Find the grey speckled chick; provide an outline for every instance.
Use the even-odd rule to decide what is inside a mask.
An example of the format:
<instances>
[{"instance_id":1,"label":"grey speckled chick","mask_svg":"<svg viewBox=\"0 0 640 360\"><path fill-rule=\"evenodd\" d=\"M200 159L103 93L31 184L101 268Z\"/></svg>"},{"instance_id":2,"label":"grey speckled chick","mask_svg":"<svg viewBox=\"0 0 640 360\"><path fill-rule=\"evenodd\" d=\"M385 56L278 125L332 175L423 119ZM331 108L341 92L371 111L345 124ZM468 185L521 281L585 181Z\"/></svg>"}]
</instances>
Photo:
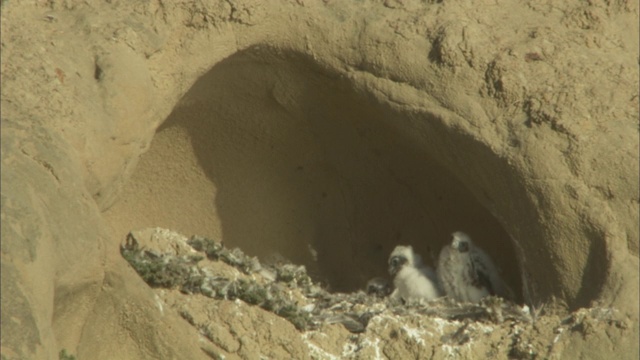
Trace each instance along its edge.
<instances>
[{"instance_id":1,"label":"grey speckled chick","mask_svg":"<svg viewBox=\"0 0 640 360\"><path fill-rule=\"evenodd\" d=\"M452 242L441 250L438 261L437 268L438 280L446 295L457 301L476 303L488 295L495 295L509 299L513 297L511 291L501 278L491 258L481 249L475 245L466 233L458 231L452 234Z\"/></svg>"},{"instance_id":2,"label":"grey speckled chick","mask_svg":"<svg viewBox=\"0 0 640 360\"><path fill-rule=\"evenodd\" d=\"M437 286L437 280L436 275L433 270L423 264L420 256L414 253L412 246L397 246L390 255L389 262L389 273L394 278L393 282L395 287L394 291L391 295L392 299L401 299L406 302L412 300L424 300L429 301L437 298L442 295Z\"/></svg>"}]
</instances>

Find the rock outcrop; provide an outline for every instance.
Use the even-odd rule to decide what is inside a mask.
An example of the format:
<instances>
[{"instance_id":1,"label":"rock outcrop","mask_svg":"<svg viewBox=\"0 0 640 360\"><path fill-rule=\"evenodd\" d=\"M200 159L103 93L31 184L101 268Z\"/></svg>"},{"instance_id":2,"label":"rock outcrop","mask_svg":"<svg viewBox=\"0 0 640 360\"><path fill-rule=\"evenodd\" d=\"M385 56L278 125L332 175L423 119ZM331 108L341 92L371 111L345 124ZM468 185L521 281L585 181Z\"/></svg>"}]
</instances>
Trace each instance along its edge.
<instances>
[{"instance_id":1,"label":"rock outcrop","mask_svg":"<svg viewBox=\"0 0 640 360\"><path fill-rule=\"evenodd\" d=\"M156 226L213 237L259 258L278 254L307 267L311 275L338 291L352 291L385 272L386 257L396 244L412 244L420 254L437 254L453 230L465 230L492 255L521 302L558 316L592 306L615 308L630 324L618 333L599 331L571 338L574 356L605 348L636 359L638 328L639 171L638 72L638 6L636 2L573 1L562 3L503 1L470 4L400 0L350 2L305 0L268 2L253 0L199 1L148 2L54 1L29 3L2 1L2 84L2 357L7 359L56 358L62 348L82 358L191 358L205 358L191 325L174 311L161 311L155 294L120 255L119 245L130 230Z\"/></svg>"}]
</instances>

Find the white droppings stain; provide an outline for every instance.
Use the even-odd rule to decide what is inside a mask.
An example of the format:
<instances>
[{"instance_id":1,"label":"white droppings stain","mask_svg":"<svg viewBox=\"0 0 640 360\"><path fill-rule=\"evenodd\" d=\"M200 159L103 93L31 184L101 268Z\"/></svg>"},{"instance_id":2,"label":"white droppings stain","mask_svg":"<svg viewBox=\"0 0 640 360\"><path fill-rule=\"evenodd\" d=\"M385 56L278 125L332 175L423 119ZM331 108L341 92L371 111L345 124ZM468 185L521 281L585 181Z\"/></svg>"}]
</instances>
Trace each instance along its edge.
<instances>
[{"instance_id":1,"label":"white droppings stain","mask_svg":"<svg viewBox=\"0 0 640 360\"><path fill-rule=\"evenodd\" d=\"M359 348L356 344L350 343L348 343L343 346L343 350L341 356L344 358L350 357L356 354L356 353L359 349Z\"/></svg>"},{"instance_id":2,"label":"white droppings stain","mask_svg":"<svg viewBox=\"0 0 640 360\"><path fill-rule=\"evenodd\" d=\"M375 354L374 360L383 360L379 346L380 340L379 338L375 338L374 341L373 341L369 339L364 339L361 344L363 349L366 347L373 347Z\"/></svg>"},{"instance_id":3,"label":"white droppings stain","mask_svg":"<svg viewBox=\"0 0 640 360\"><path fill-rule=\"evenodd\" d=\"M424 345L425 343L424 339L422 337L425 333L425 332L419 329L410 327L405 325L402 328L410 338L418 344L420 345Z\"/></svg>"},{"instance_id":4,"label":"white droppings stain","mask_svg":"<svg viewBox=\"0 0 640 360\"><path fill-rule=\"evenodd\" d=\"M474 323L469 326L472 330L478 330L482 332L484 334L489 334L495 331L495 327L486 324L480 323Z\"/></svg>"},{"instance_id":5,"label":"white droppings stain","mask_svg":"<svg viewBox=\"0 0 640 360\"><path fill-rule=\"evenodd\" d=\"M384 320L384 328L386 329L390 321L395 322L393 323L398 323L398 317L391 315L385 314L381 314L370 320L372 321L376 324L381 324Z\"/></svg>"},{"instance_id":6,"label":"white droppings stain","mask_svg":"<svg viewBox=\"0 0 640 360\"><path fill-rule=\"evenodd\" d=\"M437 333L442 334L444 334L445 330L445 327L458 327L462 325L462 323L456 320L450 321L440 318L433 318L433 321L436 325L436 329Z\"/></svg>"},{"instance_id":7,"label":"white droppings stain","mask_svg":"<svg viewBox=\"0 0 640 360\"><path fill-rule=\"evenodd\" d=\"M164 311L162 303L162 301L158 295L156 294L154 294L155 301L158 308L162 315L163 314L164 316Z\"/></svg>"},{"instance_id":8,"label":"white droppings stain","mask_svg":"<svg viewBox=\"0 0 640 360\"><path fill-rule=\"evenodd\" d=\"M468 342L463 345L442 345L442 349L445 351L446 355L447 358L458 359L464 353L468 354L466 355L472 354L472 350L471 342Z\"/></svg>"},{"instance_id":9,"label":"white droppings stain","mask_svg":"<svg viewBox=\"0 0 640 360\"><path fill-rule=\"evenodd\" d=\"M554 337L553 344L556 344L559 340L564 331L564 329L562 328L557 328L558 334Z\"/></svg>"},{"instance_id":10,"label":"white droppings stain","mask_svg":"<svg viewBox=\"0 0 640 360\"><path fill-rule=\"evenodd\" d=\"M311 303L301 307L301 310L307 312L311 312L315 309L316 305L313 303Z\"/></svg>"},{"instance_id":11,"label":"white droppings stain","mask_svg":"<svg viewBox=\"0 0 640 360\"><path fill-rule=\"evenodd\" d=\"M441 347L442 349L445 353L448 359L449 358L455 358L458 353L458 349L456 347L449 345L443 344Z\"/></svg>"},{"instance_id":12,"label":"white droppings stain","mask_svg":"<svg viewBox=\"0 0 640 360\"><path fill-rule=\"evenodd\" d=\"M308 337L311 333L306 333L302 335L303 342L307 345L312 359L316 359L339 360L339 357L328 352L323 349L309 340ZM322 334L325 335L327 334Z\"/></svg>"}]
</instances>

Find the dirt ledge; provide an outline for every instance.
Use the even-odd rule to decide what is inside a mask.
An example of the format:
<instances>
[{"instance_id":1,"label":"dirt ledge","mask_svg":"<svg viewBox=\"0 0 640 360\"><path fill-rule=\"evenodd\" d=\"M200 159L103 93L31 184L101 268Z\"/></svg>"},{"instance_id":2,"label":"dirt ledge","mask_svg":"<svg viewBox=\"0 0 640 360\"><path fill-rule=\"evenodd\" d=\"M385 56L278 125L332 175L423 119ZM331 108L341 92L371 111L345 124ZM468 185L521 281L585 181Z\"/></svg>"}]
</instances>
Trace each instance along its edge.
<instances>
[{"instance_id":1,"label":"dirt ledge","mask_svg":"<svg viewBox=\"0 0 640 360\"><path fill-rule=\"evenodd\" d=\"M2 358L56 358L61 348L82 357L107 358L117 350L126 358L196 358L202 354L191 336L176 336L190 327L175 314L157 317L153 292L128 270L116 247L129 229L157 226L222 238L258 254L281 249L338 288L352 289L380 271L392 244L402 242L416 245L424 255L439 249L447 232L464 227L501 262L513 285L527 284L521 292L523 302L543 304L561 314L593 305L616 309L633 324L624 339L605 329L596 340L573 334L567 351L597 356L596 349L637 356L638 284L638 3L570 2L558 6L536 1L477 5L407 1L368 1L358 4L317 1L286 1L270 4L247 0L203 4L193 1L144 3L53 1L27 4L13 1L2 2ZM362 270L341 278L352 259ZM206 157L208 135L220 147ZM209 112L219 121L198 124ZM258 208L244 208L248 196ZM246 237L265 229L263 237ZM338 245L349 251L331 252Z\"/></svg>"}]
</instances>

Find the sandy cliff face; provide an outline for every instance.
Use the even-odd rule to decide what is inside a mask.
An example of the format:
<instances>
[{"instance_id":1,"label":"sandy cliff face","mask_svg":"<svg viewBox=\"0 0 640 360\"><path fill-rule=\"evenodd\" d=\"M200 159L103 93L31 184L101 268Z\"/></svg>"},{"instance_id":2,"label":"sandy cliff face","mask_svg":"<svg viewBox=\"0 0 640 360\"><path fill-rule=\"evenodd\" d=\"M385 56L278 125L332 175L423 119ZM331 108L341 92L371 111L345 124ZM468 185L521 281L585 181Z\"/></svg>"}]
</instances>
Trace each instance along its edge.
<instances>
[{"instance_id":1,"label":"sandy cliff face","mask_svg":"<svg viewBox=\"0 0 640 360\"><path fill-rule=\"evenodd\" d=\"M396 244L412 244L430 264L453 230L465 230L494 257L520 301L559 314L594 305L617 308L632 325L611 338L598 331L591 338L567 337L566 350L586 353L599 347L637 357L637 344L621 349L623 339L638 337L638 5L634 2L562 3L503 1L471 4L406 1L245 1L197 2L2 2L2 356L8 358L54 358L63 347L82 358L109 358L115 351L127 358L202 358L193 328L173 311L158 311L159 298L121 258L117 246L131 229L160 226L184 233L207 235L262 258L278 254L307 267L312 275L337 291L357 290L372 276L384 275L387 255Z\"/></svg>"}]
</instances>

